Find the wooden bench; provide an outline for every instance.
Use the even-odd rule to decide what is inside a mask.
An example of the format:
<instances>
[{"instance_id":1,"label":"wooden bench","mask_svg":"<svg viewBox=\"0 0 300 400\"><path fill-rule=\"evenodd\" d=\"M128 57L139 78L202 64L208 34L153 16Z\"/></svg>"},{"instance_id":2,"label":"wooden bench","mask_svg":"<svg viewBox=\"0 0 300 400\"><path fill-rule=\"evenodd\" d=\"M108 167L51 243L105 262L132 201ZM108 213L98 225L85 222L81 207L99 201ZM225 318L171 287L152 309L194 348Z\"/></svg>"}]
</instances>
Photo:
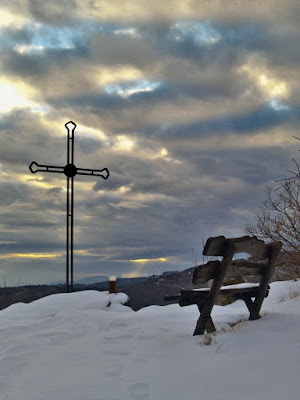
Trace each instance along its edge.
<instances>
[{"instance_id":1,"label":"wooden bench","mask_svg":"<svg viewBox=\"0 0 300 400\"><path fill-rule=\"evenodd\" d=\"M209 280L213 279L211 288L198 289L192 290L182 290L178 296L168 296L163 299L168 301L177 299L181 307L196 304L200 312L200 316L197 322L194 335L200 335L204 334L205 330L209 333L216 331L211 315L212 309L220 294L230 294L234 301L240 299L244 300L250 313L249 320L255 320L260 318L259 314L264 298L267 297L269 289L269 282L274 272L274 264L277 256L281 249L282 245L281 241L266 244L255 237L246 236L238 238L226 238L223 236L209 238L204 246L203 254L207 256L223 256L222 260L210 261L204 265L198 266L195 270L193 276L193 285L208 283ZM221 287L225 278L237 278L245 275L260 275L261 279L259 284L245 284ZM249 253L257 262L238 260L233 260L234 255L238 253Z\"/></svg>"}]
</instances>

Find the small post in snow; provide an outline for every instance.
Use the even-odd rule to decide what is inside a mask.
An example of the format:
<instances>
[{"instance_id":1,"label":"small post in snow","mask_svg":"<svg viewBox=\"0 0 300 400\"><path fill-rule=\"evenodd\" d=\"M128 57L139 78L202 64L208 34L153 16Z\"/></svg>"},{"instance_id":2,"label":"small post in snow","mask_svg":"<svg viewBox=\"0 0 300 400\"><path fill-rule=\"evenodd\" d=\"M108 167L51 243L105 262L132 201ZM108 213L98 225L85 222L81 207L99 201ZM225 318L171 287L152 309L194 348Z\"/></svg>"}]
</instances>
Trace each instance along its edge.
<instances>
[{"instance_id":1,"label":"small post in snow","mask_svg":"<svg viewBox=\"0 0 300 400\"><path fill-rule=\"evenodd\" d=\"M117 291L117 287L116 276L111 276L109 280L109 293L112 294L110 293L115 293L116 295Z\"/></svg>"}]
</instances>

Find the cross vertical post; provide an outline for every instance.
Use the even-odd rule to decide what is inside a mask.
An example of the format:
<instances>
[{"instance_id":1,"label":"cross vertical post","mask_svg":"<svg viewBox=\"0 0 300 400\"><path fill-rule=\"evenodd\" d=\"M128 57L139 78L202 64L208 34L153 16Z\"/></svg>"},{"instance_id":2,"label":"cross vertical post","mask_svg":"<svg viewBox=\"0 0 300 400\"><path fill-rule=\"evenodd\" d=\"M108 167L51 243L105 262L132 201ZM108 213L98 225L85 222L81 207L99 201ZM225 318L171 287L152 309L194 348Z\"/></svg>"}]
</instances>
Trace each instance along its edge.
<instances>
[{"instance_id":1,"label":"cross vertical post","mask_svg":"<svg viewBox=\"0 0 300 400\"><path fill-rule=\"evenodd\" d=\"M75 122L70 121L64 125L68 131L67 140L67 163L65 167L44 165L40 165L34 161L30 164L29 168L32 173L40 172L63 173L67 176L67 194L66 217L66 287L68 292L73 291L74 278L73 269L73 256L74 242L73 238L74 222L74 178L78 173L79 175L100 176L104 179L108 179L110 173L106 167L100 170L87 169L83 168L77 168L74 164L74 133L76 126Z\"/></svg>"},{"instance_id":2,"label":"cross vertical post","mask_svg":"<svg viewBox=\"0 0 300 400\"><path fill-rule=\"evenodd\" d=\"M72 173L66 174L67 178L67 204L66 227L67 225L66 234L66 272L67 290L70 291L69 284L72 292L74 279L73 270L73 250L74 246L73 235L74 207L74 177ZM68 131L67 140L67 166L74 166L74 132L76 124L70 122L65 125ZM71 172L71 167L69 169Z\"/></svg>"}]
</instances>

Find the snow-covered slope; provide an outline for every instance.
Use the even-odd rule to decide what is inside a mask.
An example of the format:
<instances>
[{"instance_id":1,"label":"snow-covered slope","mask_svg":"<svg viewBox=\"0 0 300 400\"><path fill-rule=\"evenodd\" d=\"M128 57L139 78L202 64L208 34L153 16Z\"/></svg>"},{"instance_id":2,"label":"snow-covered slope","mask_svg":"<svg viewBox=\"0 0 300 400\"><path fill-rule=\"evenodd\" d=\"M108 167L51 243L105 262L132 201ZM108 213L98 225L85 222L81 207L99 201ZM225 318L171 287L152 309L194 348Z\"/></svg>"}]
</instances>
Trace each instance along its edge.
<instances>
[{"instance_id":1,"label":"snow-covered slope","mask_svg":"<svg viewBox=\"0 0 300 400\"><path fill-rule=\"evenodd\" d=\"M106 292L89 291L66 294L52 295L29 304L15 304L0 312L0 400L155 400L209 398L215 400L296 399L300 392L300 296L300 282L272 282L269 297L264 301L261 320L247 322L248 312L243 302L239 301L227 306L215 306L212 314L217 330L216 334L193 337L192 334L199 314L196 306L181 308L176 304L163 307L153 306L134 312L123 304L127 298L124 294L110 295Z\"/></svg>"}]
</instances>

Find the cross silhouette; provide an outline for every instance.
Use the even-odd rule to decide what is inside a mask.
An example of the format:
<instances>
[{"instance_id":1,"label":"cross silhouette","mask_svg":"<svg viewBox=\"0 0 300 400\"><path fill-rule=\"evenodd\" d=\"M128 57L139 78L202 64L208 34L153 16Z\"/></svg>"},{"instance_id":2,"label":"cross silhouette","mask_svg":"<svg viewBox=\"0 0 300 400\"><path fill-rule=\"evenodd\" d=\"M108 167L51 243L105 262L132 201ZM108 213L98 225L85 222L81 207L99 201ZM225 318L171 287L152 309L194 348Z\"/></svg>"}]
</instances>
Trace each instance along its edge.
<instances>
[{"instance_id":1,"label":"cross silhouette","mask_svg":"<svg viewBox=\"0 0 300 400\"><path fill-rule=\"evenodd\" d=\"M87 169L83 168L77 168L74 164L74 133L76 126L75 122L70 121L64 125L68 131L67 142L67 163L64 167L45 165L40 165L34 161L30 164L29 168L32 173L42 172L59 173L65 174L67 178L67 195L66 230L66 284L68 292L73 291L73 237L74 215L74 176L79 175L100 176L104 179L109 178L109 172L107 168L104 168L100 170Z\"/></svg>"}]
</instances>

